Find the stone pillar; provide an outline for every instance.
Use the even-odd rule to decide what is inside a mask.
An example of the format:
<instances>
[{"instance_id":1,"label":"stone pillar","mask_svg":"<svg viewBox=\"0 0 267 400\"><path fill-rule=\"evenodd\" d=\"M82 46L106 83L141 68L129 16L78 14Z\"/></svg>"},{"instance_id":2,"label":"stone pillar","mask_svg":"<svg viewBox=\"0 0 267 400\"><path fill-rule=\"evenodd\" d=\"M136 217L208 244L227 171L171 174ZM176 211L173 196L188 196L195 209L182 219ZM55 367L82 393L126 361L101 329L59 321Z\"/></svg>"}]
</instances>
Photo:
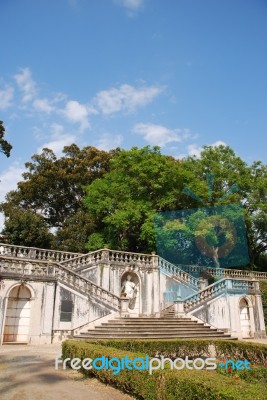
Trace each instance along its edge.
<instances>
[{"instance_id":1,"label":"stone pillar","mask_svg":"<svg viewBox=\"0 0 267 400\"><path fill-rule=\"evenodd\" d=\"M120 317L125 317L125 318L130 316L128 311L129 299L125 297L121 297L120 300Z\"/></svg>"},{"instance_id":2,"label":"stone pillar","mask_svg":"<svg viewBox=\"0 0 267 400\"><path fill-rule=\"evenodd\" d=\"M185 317L184 304L184 302L180 300L176 300L178 301L175 301L174 305L175 317L181 318Z\"/></svg>"},{"instance_id":3,"label":"stone pillar","mask_svg":"<svg viewBox=\"0 0 267 400\"><path fill-rule=\"evenodd\" d=\"M152 294L153 288L153 276L152 272L146 270L145 275L146 273L146 297L147 295L146 302L147 306L145 314L147 315L151 315L152 314L153 304L153 292Z\"/></svg>"},{"instance_id":4,"label":"stone pillar","mask_svg":"<svg viewBox=\"0 0 267 400\"><path fill-rule=\"evenodd\" d=\"M266 338L266 334L263 309L262 300L262 298L259 289L259 282L256 281L255 284L257 284L256 289L256 293L260 293L259 294L255 294L255 303L254 312L255 334L255 338Z\"/></svg>"},{"instance_id":5,"label":"stone pillar","mask_svg":"<svg viewBox=\"0 0 267 400\"><path fill-rule=\"evenodd\" d=\"M107 290L110 290L110 276L109 278L110 272L109 253L109 249L107 249L105 248L102 252L101 257L101 261L99 264L100 284L100 286Z\"/></svg>"},{"instance_id":6,"label":"stone pillar","mask_svg":"<svg viewBox=\"0 0 267 400\"><path fill-rule=\"evenodd\" d=\"M152 272L153 278L153 312L156 313L160 311L160 294L159 275L159 271L155 269L153 269L153 274Z\"/></svg>"},{"instance_id":7,"label":"stone pillar","mask_svg":"<svg viewBox=\"0 0 267 400\"><path fill-rule=\"evenodd\" d=\"M206 285L205 284L205 279L202 277L199 278L200 286L200 291L204 289L205 289Z\"/></svg>"}]
</instances>

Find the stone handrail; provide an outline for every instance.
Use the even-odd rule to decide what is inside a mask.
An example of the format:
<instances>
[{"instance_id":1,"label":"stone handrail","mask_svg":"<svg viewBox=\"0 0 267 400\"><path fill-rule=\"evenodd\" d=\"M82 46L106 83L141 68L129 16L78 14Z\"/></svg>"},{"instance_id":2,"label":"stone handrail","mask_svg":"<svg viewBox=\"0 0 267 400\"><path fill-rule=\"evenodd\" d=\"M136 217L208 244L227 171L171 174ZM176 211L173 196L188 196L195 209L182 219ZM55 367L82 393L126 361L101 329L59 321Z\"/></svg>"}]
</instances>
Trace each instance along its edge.
<instances>
[{"instance_id":1,"label":"stone handrail","mask_svg":"<svg viewBox=\"0 0 267 400\"><path fill-rule=\"evenodd\" d=\"M195 290L199 290L200 286L200 280L196 278L176 265L173 264L162 258L158 256L158 265L161 272L173 278L177 278L180 281L189 285L195 289Z\"/></svg>"},{"instance_id":2,"label":"stone handrail","mask_svg":"<svg viewBox=\"0 0 267 400\"><path fill-rule=\"evenodd\" d=\"M202 290L195 294L188 296L182 300L184 306L184 310L186 313L197 306L206 301L216 297L222 293L226 293L228 290L238 292L242 291L242 292L246 293L250 290L256 290L258 282L249 280L245 281L244 279L240 280L228 278L223 278L215 283L208 286Z\"/></svg>"},{"instance_id":3,"label":"stone handrail","mask_svg":"<svg viewBox=\"0 0 267 400\"><path fill-rule=\"evenodd\" d=\"M66 260L69 260L73 258L81 255L81 253L74 253L70 252L60 251L31 247L12 245L0 243L0 255L8 256L13 257L25 258L39 260L53 260L57 262L62 262Z\"/></svg>"},{"instance_id":4,"label":"stone handrail","mask_svg":"<svg viewBox=\"0 0 267 400\"><path fill-rule=\"evenodd\" d=\"M89 267L93 265L95 265L103 259L103 250L101 249L96 251L95 251L69 259L62 262L60 263L71 269L77 269L81 267Z\"/></svg>"},{"instance_id":5,"label":"stone handrail","mask_svg":"<svg viewBox=\"0 0 267 400\"><path fill-rule=\"evenodd\" d=\"M7 277L18 276L23 279L22 277L36 279L34 278L41 279L56 280L69 286L80 293L87 295L96 297L98 299L114 310L118 311L120 308L120 298L109 291L104 289L87 279L72 271L60 264L52 261L50 262L39 260L40 261L32 260L20 259L12 257L6 257L0 256L0 277Z\"/></svg>"},{"instance_id":6,"label":"stone handrail","mask_svg":"<svg viewBox=\"0 0 267 400\"><path fill-rule=\"evenodd\" d=\"M211 275L211 276L223 278L229 278L250 279L263 280L267 280L267 272L251 271L243 269L244 270L239 270L231 268L232 269L222 268L216 268L196 266L189 265L185 265L181 266L179 265L182 269L189 273L196 273L200 275L202 271L204 271Z\"/></svg>"},{"instance_id":7,"label":"stone handrail","mask_svg":"<svg viewBox=\"0 0 267 400\"><path fill-rule=\"evenodd\" d=\"M111 264L126 264L130 265L134 264L138 266L153 267L157 267L157 256L149 254L137 253L121 251L106 249L99 249L101 250L94 251L87 254L76 257L69 260L64 261L63 264L74 270L78 268L90 266L95 265L100 262Z\"/></svg>"},{"instance_id":8,"label":"stone handrail","mask_svg":"<svg viewBox=\"0 0 267 400\"><path fill-rule=\"evenodd\" d=\"M127 252L123 251L109 250L109 262L120 263L136 264L139 266L144 266L157 267L157 256L152 254L141 253Z\"/></svg>"}]
</instances>

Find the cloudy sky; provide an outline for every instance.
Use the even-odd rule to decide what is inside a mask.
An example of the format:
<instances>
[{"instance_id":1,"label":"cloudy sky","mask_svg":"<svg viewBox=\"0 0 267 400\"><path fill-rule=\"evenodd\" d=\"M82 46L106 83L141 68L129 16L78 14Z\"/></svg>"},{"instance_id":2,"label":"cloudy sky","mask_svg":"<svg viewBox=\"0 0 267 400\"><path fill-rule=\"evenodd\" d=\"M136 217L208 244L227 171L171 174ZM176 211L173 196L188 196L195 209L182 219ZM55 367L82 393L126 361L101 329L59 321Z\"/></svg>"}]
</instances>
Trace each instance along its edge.
<instances>
[{"instance_id":1,"label":"cloudy sky","mask_svg":"<svg viewBox=\"0 0 267 400\"><path fill-rule=\"evenodd\" d=\"M15 187L26 162L44 147L49 147L59 155L63 147L74 142L81 146L92 145L105 150L117 147L129 148L133 146L158 145L162 147L162 152L179 158L192 153L198 155L202 146L224 143L230 146L249 163L255 160L261 160L266 163L267 111L267 0L55 0L0 0L1 29L0 42L1 53L0 64L0 120L4 121L7 133L6 137L13 145L11 158L0 155L0 200L4 198L6 192Z\"/></svg>"}]
</instances>

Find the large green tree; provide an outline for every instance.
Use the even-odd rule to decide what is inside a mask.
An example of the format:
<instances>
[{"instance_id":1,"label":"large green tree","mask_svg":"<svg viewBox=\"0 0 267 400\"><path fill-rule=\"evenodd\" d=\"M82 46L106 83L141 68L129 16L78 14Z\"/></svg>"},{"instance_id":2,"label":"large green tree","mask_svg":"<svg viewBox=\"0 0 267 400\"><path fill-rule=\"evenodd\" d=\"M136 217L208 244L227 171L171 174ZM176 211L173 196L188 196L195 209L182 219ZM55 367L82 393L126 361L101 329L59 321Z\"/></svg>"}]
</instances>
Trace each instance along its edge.
<instances>
[{"instance_id":1,"label":"large green tree","mask_svg":"<svg viewBox=\"0 0 267 400\"><path fill-rule=\"evenodd\" d=\"M124 250L144 252L155 250L154 219L155 212L185 207L186 196L182 194L182 187L192 180L192 173L187 169L183 167L181 162L169 156L162 155L158 147L151 148L148 146L140 149L134 146L131 150L123 150L112 159L111 166L111 171L95 181L86 189L87 193L85 201L89 213L96 221L100 229L89 236L88 249L95 249L106 245L112 248Z\"/></svg>"},{"instance_id":2,"label":"large green tree","mask_svg":"<svg viewBox=\"0 0 267 400\"><path fill-rule=\"evenodd\" d=\"M235 153L230 147L221 145L216 147L205 147L199 158L193 157L189 157L186 161L187 167L194 171L194 180L187 191L189 195L193 192L199 197L195 199L195 207L212 206L223 206L229 204L240 204L243 209L243 214L245 219L248 245L250 260L251 265L257 264L259 259L264 255L267 249L267 167L260 162L255 162L250 166L239 157Z\"/></svg>"},{"instance_id":3,"label":"large green tree","mask_svg":"<svg viewBox=\"0 0 267 400\"><path fill-rule=\"evenodd\" d=\"M12 150L12 145L7 142L4 138L5 130L4 126L3 121L0 120L0 151L8 157L10 156L11 148Z\"/></svg>"},{"instance_id":4,"label":"large green tree","mask_svg":"<svg viewBox=\"0 0 267 400\"><path fill-rule=\"evenodd\" d=\"M90 215L98 227L89 237L88 248L95 249L104 246L126 250L146 252L159 249L156 245L154 218L161 218L159 212L168 211L198 209L198 214L192 214L186 227L180 224L176 225L176 232L164 231L164 241L156 244L166 250L166 255L179 252L184 255L185 262L190 259L192 238L196 239L206 236L214 253L212 258L215 266L219 266L218 251L226 238L230 246L237 240L224 224L230 218L236 226L241 222L240 212L245 217L245 232L247 236L251 264L257 264L260 258L261 264L265 261L267 224L266 219L267 179L266 166L258 162L249 167L230 147L221 145L216 147L205 146L199 158L189 157L181 161L161 154L159 148L133 148L127 151L122 151L113 158L110 172L87 187L86 204ZM207 208L222 207L223 213L221 226L217 229L212 222L215 217L209 216L203 210ZM235 204L240 205L238 209L233 208ZM226 230L226 237L221 233ZM233 256L232 265L236 262Z\"/></svg>"},{"instance_id":5,"label":"large green tree","mask_svg":"<svg viewBox=\"0 0 267 400\"><path fill-rule=\"evenodd\" d=\"M9 243L16 245L21 245L33 247L50 248L53 240L53 235L49 231L47 224L41 216L37 214L32 211L28 210L16 209L18 210L13 210L12 215L6 220L4 229L2 233L7 238Z\"/></svg>"},{"instance_id":6,"label":"large green tree","mask_svg":"<svg viewBox=\"0 0 267 400\"><path fill-rule=\"evenodd\" d=\"M54 240L53 245L57 248L73 251L83 251L87 236L91 233L92 224L88 223L88 218L83 201L85 191L83 186L89 184L109 170L110 160L115 152L120 150L107 152L99 150L90 146L80 149L76 144L64 148L62 157L57 158L53 151L47 148L43 149L42 153L33 155L31 162L25 163L26 171L23 175L24 180L18 183L17 189L8 193L6 201L2 203L1 207L4 212L6 220L6 224L14 219L14 211L19 210L22 212L31 211L41 217L48 228L53 230L54 234ZM22 242L19 244L26 244Z\"/></svg>"}]
</instances>

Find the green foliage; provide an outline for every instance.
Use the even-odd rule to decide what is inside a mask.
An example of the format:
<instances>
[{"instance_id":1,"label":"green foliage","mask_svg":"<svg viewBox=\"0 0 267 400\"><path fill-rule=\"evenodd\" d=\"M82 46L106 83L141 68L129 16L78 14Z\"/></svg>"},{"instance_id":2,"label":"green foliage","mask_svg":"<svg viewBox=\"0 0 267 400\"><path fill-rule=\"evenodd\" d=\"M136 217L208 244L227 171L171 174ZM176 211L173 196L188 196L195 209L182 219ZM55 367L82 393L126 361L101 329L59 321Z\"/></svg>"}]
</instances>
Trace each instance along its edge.
<instances>
[{"instance_id":1,"label":"green foliage","mask_svg":"<svg viewBox=\"0 0 267 400\"><path fill-rule=\"evenodd\" d=\"M155 243L153 219L155 212L185 207L185 196L180 194L184 185L191 174L188 170L182 168L180 162L171 157L162 155L158 147L151 148L148 146L140 149L134 147L130 150L124 150L115 155L111 162L111 170L100 179L95 180L86 190L87 194L85 200L90 215L102 223L101 230L97 232L102 236L89 236L88 248L92 250L96 249L100 238L111 248L132 251L147 252L155 250Z\"/></svg>"},{"instance_id":2,"label":"green foliage","mask_svg":"<svg viewBox=\"0 0 267 400\"><path fill-rule=\"evenodd\" d=\"M196 370L190 370L184 369L179 371L161 370L154 371L150 376L147 371L128 370L123 368L116 376L111 369L95 370L97 369L85 370L80 370L86 375L92 374L99 378L103 382L114 385L124 391L129 393L139 399L148 400L174 400L178 399L187 400L196 400L200 399L209 400L262 400L266 398L267 393L266 388L263 384L257 383L248 383L243 380L236 381L232 377L220 375L216 371ZM110 359L114 357L121 358L128 356L130 360L139 357L145 358L145 353L135 352L130 352L126 350L120 350L112 347L108 347L82 341L65 341L62 345L62 358L78 358L83 359L89 357L93 359L104 355Z\"/></svg>"},{"instance_id":3,"label":"green foliage","mask_svg":"<svg viewBox=\"0 0 267 400\"><path fill-rule=\"evenodd\" d=\"M97 228L95 221L90 218L85 209L83 202L85 192L83 186L89 184L94 180L100 177L109 170L109 163L115 151L107 152L99 150L93 147L87 147L80 149L76 144L64 148L62 157L57 158L51 149L43 149L42 154L36 154L32 156L32 161L25 164L27 170L23 175L24 181L19 182L17 190L9 192L4 203L1 206L6 218L6 222L10 219L16 210L29 211L41 215L48 227L56 229L55 239L53 245L58 249L73 251L84 251L88 235ZM19 238L21 234L18 230L16 237ZM26 244L21 242L15 244ZM12 240L12 235L8 240Z\"/></svg>"},{"instance_id":4,"label":"green foliage","mask_svg":"<svg viewBox=\"0 0 267 400\"><path fill-rule=\"evenodd\" d=\"M109 152L102 151L90 146L80 149L76 144L64 148L62 157L57 158L51 149L43 149L43 153L33 155L31 161L27 163L23 181L18 183L17 190L9 192L4 203L0 206L8 223L16 210L31 212L42 217L49 229L53 228L54 235L53 246L59 249L80 252L106 247L122 250L147 253L157 251L154 220L158 212L180 210L236 204L242 205L247 231L251 268L267 269L267 167L260 162L254 162L250 167L227 146L205 147L199 158L191 157L180 160L161 154L159 147L132 148L130 151L117 149ZM184 258L186 264L192 252L188 240L182 239L181 232L187 234L187 238L207 234L207 240L214 248L215 254L221 242L221 238L211 230L211 223L201 211L192 216L186 228L181 224L176 224L173 235L166 230L164 239L167 260L172 252L179 252ZM209 190L206 179L209 174L214 174L213 191ZM188 196L189 191L197 193L193 198ZM15 237L21 237L19 231ZM229 236L230 243L234 238ZM214 257L215 263L219 257ZM2 133L4 128L1 122Z\"/></svg>"},{"instance_id":5,"label":"green foliage","mask_svg":"<svg viewBox=\"0 0 267 400\"><path fill-rule=\"evenodd\" d=\"M188 187L204 200L204 204L208 206L215 206L235 203L242 204L243 208L247 231L247 237L249 248L250 264L258 264L262 254L266 252L267 246L267 166L258 161L249 166L235 154L233 150L227 146L209 147L205 146L199 159L190 157L185 161L194 172L194 179ZM208 189L207 185L203 185L204 180L211 172L214 176L213 189L211 194ZM196 208L201 206L198 200L194 200Z\"/></svg>"},{"instance_id":6,"label":"green foliage","mask_svg":"<svg viewBox=\"0 0 267 400\"><path fill-rule=\"evenodd\" d=\"M260 344L249 343L240 341L214 340L197 339L191 340L179 339L159 340L161 339L147 340L143 339L139 340L134 339L130 340L124 339L116 339L110 340L106 339L95 341L91 340L88 342L104 346L117 348L117 349L135 352L141 352L147 354L151 357L161 356L172 358L172 359L178 357L185 358L186 355L192 357L211 356L211 346L214 346L214 350L217 356L221 358L246 359L254 363L263 363L267 361L267 346Z\"/></svg>"},{"instance_id":7,"label":"green foliage","mask_svg":"<svg viewBox=\"0 0 267 400\"><path fill-rule=\"evenodd\" d=\"M259 363L264 364L267 360L267 345L238 341L232 341L216 340L212 342L215 344L217 357L228 359L236 359L234 360L242 359L246 359L252 363Z\"/></svg>"},{"instance_id":8,"label":"green foliage","mask_svg":"<svg viewBox=\"0 0 267 400\"><path fill-rule=\"evenodd\" d=\"M50 232L44 219L39 215L29 210L24 210L18 209L13 211L7 219L5 223L5 227L3 231L3 235L7 237L8 242L17 245L22 245L32 247L51 248L51 245L53 236Z\"/></svg>"},{"instance_id":9,"label":"green foliage","mask_svg":"<svg viewBox=\"0 0 267 400\"><path fill-rule=\"evenodd\" d=\"M11 148L12 150L12 145L7 142L4 138L5 130L3 123L4 122L0 120L0 151L8 157L10 156Z\"/></svg>"},{"instance_id":10,"label":"green foliage","mask_svg":"<svg viewBox=\"0 0 267 400\"><path fill-rule=\"evenodd\" d=\"M230 377L231 376L236 380L241 379L247 382L252 383L260 383L266 386L267 386L267 370L266 365L262 366L263 365L251 365L249 370L245 369L241 370L235 370L218 367L216 371L220 374L225 375Z\"/></svg>"}]
</instances>

